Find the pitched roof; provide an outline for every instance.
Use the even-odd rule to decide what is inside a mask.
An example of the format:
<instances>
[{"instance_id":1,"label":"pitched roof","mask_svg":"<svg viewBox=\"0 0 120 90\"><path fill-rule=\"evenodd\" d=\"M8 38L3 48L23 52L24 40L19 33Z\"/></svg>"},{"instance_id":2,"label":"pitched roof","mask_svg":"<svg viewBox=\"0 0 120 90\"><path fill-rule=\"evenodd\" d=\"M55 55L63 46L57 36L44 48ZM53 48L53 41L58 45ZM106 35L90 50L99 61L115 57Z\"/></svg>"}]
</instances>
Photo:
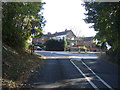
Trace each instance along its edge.
<instances>
[{"instance_id":1,"label":"pitched roof","mask_svg":"<svg viewBox=\"0 0 120 90\"><path fill-rule=\"evenodd\" d=\"M83 40L85 41L89 41L93 39L93 37L84 37Z\"/></svg>"},{"instance_id":2,"label":"pitched roof","mask_svg":"<svg viewBox=\"0 0 120 90\"><path fill-rule=\"evenodd\" d=\"M56 36L65 35L69 32L71 32L71 30L65 30L67 31L57 32L52 35Z\"/></svg>"},{"instance_id":3,"label":"pitched roof","mask_svg":"<svg viewBox=\"0 0 120 90\"><path fill-rule=\"evenodd\" d=\"M53 34L46 34L46 35L44 35L44 37L56 37L56 36L60 36L60 35L66 35L67 33L72 32L74 34L71 30L66 30L61 32L57 32ZM75 35L74 36L75 36Z\"/></svg>"},{"instance_id":4,"label":"pitched roof","mask_svg":"<svg viewBox=\"0 0 120 90\"><path fill-rule=\"evenodd\" d=\"M55 35L51 34L48 34L44 35L44 37L53 37Z\"/></svg>"}]
</instances>

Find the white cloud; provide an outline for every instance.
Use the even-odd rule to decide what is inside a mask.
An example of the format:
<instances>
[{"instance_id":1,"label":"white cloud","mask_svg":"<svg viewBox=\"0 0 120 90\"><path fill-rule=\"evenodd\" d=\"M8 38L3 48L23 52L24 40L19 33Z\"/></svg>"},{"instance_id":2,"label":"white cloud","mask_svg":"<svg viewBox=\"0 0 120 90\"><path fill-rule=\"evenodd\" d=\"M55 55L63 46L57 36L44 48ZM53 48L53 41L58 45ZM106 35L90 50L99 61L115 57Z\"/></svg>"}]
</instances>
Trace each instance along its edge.
<instances>
[{"instance_id":1,"label":"white cloud","mask_svg":"<svg viewBox=\"0 0 120 90\"><path fill-rule=\"evenodd\" d=\"M80 0L42 0L46 2L46 5L44 5L44 16L47 21L46 26L45 25L44 30L46 33L49 32L53 33L57 31L57 32L62 31L66 30L64 29L69 29L73 30L74 33L77 34L75 33L81 32L80 35L81 36L94 36L95 34L95 33L94 29L90 29L89 26L91 25L86 24L83 19L85 18L85 14L84 16L85 11L84 7L81 5L82 1Z\"/></svg>"}]
</instances>

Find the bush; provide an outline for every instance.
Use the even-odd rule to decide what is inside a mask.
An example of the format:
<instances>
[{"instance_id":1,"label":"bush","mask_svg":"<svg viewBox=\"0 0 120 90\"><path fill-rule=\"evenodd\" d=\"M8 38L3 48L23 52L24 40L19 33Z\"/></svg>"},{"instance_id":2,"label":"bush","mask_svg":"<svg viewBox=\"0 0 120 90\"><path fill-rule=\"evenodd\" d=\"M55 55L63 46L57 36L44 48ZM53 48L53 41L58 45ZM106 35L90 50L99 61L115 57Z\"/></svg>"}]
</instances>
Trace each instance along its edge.
<instances>
[{"instance_id":1,"label":"bush","mask_svg":"<svg viewBox=\"0 0 120 90\"><path fill-rule=\"evenodd\" d=\"M46 48L44 48L48 51L64 51L64 40L59 40L49 39L51 40L47 40L45 44Z\"/></svg>"},{"instance_id":2,"label":"bush","mask_svg":"<svg viewBox=\"0 0 120 90\"><path fill-rule=\"evenodd\" d=\"M114 62L120 65L120 48L113 49L111 48L110 50L105 53L112 58L112 62Z\"/></svg>"}]
</instances>

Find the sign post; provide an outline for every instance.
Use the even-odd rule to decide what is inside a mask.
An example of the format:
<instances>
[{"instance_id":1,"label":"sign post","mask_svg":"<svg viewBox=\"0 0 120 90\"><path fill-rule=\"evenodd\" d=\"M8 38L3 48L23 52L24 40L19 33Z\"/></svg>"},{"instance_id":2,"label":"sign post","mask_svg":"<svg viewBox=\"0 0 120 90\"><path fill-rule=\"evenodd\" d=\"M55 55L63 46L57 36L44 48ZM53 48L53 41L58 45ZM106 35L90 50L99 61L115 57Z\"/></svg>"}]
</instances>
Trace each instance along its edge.
<instances>
[{"instance_id":1,"label":"sign post","mask_svg":"<svg viewBox=\"0 0 120 90\"><path fill-rule=\"evenodd\" d=\"M30 31L31 31L31 35L33 36L32 39L32 44L30 50L31 48L31 56L34 51L34 44L33 40L36 30L32 28Z\"/></svg>"},{"instance_id":2,"label":"sign post","mask_svg":"<svg viewBox=\"0 0 120 90\"><path fill-rule=\"evenodd\" d=\"M79 48L78 52L80 53L80 46L78 46L78 50Z\"/></svg>"}]
</instances>

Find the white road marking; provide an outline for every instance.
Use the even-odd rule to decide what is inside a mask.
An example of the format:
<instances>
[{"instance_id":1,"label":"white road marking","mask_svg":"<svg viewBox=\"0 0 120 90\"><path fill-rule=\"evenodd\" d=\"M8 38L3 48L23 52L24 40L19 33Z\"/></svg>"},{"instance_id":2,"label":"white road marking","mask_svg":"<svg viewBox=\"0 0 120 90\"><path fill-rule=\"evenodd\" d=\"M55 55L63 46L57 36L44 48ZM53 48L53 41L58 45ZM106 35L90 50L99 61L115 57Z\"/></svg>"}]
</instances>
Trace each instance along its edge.
<instances>
[{"instance_id":1,"label":"white road marking","mask_svg":"<svg viewBox=\"0 0 120 90\"><path fill-rule=\"evenodd\" d=\"M43 59L53 59L66 58L70 59L72 58L75 59L73 58L81 59L79 58L90 59L97 59L99 57L84 57L72 56L44 56Z\"/></svg>"},{"instance_id":2,"label":"white road marking","mask_svg":"<svg viewBox=\"0 0 120 90\"><path fill-rule=\"evenodd\" d=\"M55 52L53 53L60 54L67 54L67 55L71 53L61 52Z\"/></svg>"},{"instance_id":3,"label":"white road marking","mask_svg":"<svg viewBox=\"0 0 120 90\"><path fill-rule=\"evenodd\" d=\"M102 79L90 68L81 60L80 60L92 73L105 85L109 88L113 90L113 88L109 85Z\"/></svg>"},{"instance_id":4,"label":"white road marking","mask_svg":"<svg viewBox=\"0 0 120 90\"><path fill-rule=\"evenodd\" d=\"M70 61L77 69L87 80L92 86L93 88L97 89L97 86L92 82L91 82L90 78L85 75L73 62L71 59Z\"/></svg>"},{"instance_id":5,"label":"white road marking","mask_svg":"<svg viewBox=\"0 0 120 90\"><path fill-rule=\"evenodd\" d=\"M82 63L83 64L96 76L102 83L112 90L115 90L102 79L90 68L80 59L77 61L81 61ZM77 68L80 73L82 73L82 74L86 79L86 75L74 64L72 60L70 60L73 65ZM94 84L95 83L91 84L91 81L89 82L94 88ZM87 76L87 78L88 78L88 77ZM97 86L96 85L96 87L97 87Z\"/></svg>"}]
</instances>

